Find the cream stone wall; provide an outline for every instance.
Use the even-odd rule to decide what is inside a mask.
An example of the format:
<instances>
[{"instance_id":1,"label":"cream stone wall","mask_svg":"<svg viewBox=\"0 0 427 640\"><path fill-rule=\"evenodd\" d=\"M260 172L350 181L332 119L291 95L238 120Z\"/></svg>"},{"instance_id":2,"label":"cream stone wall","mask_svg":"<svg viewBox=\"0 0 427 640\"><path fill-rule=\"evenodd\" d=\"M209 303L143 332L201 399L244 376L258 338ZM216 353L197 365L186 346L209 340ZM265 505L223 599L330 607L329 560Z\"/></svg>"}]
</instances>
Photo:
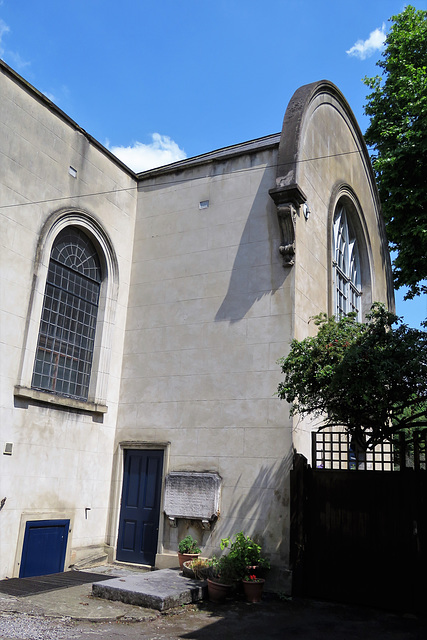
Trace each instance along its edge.
<instances>
[{"instance_id":1,"label":"cream stone wall","mask_svg":"<svg viewBox=\"0 0 427 640\"><path fill-rule=\"evenodd\" d=\"M287 353L290 341L315 333L310 317L323 311L333 314L332 255L332 221L337 202L342 197L351 205L363 252L363 312L374 300L383 300L393 309L390 263L373 174L359 128L342 94L326 80L299 88L289 104L281 133L135 175L42 95L1 62L0 87L0 408L1 456L0 577L18 575L27 520L70 519L70 528L65 567L107 552L112 559L116 552L125 449L163 449L165 475L172 471L217 472L221 478L220 514L209 531L196 521L180 520L173 528L161 511L156 566L176 566L178 541L189 531L200 540L204 556L218 553L221 538L242 531L258 540L271 561L270 587L290 592L290 473L294 448L310 460L310 435L317 421L290 419L288 406L274 395L282 375L276 360ZM31 390L31 379L50 252L57 233L68 224L78 225L93 239L104 258L105 279L102 284L92 375L88 403ZM4 455L6 442L12 444L12 455ZM303 200L310 212L304 215Z\"/></svg>"},{"instance_id":2,"label":"cream stone wall","mask_svg":"<svg viewBox=\"0 0 427 640\"><path fill-rule=\"evenodd\" d=\"M332 266L333 256L333 217L339 199L344 198L352 210L352 223L359 226L358 241L363 260L362 307L364 316L374 301L381 301L393 310L394 304L389 255L378 196L370 162L362 135L353 114L343 96L331 83L325 82L309 85L312 91L305 90L305 103L301 109L301 121L295 165L295 180L306 196L309 215L307 219L301 206L296 216L295 297L295 338L299 340L316 333L316 327L310 318L322 312L335 315ZM300 419L297 415L294 419L294 446L311 461L311 433L321 422L315 419ZM289 108L296 102L295 97Z\"/></svg>"},{"instance_id":3,"label":"cream stone wall","mask_svg":"<svg viewBox=\"0 0 427 640\"><path fill-rule=\"evenodd\" d=\"M66 566L104 544L107 519L124 331L126 316L136 204L135 181L131 174L56 108L22 80L3 67L0 77L1 110L0 151L0 296L0 361L1 499L6 499L0 514L0 557L1 577L19 575L24 528L27 520L69 518L71 522L66 561ZM107 413L87 413L70 400L69 406L50 405L15 391L18 384L24 389L30 387L46 273L53 236L52 225L77 219L86 220L103 231L105 238L110 238L115 264L115 283L110 270L110 286L103 291L115 300L104 301L106 309L103 319L103 343L97 348L96 376L103 395L95 400L108 408ZM3 455L5 443L13 443L12 455ZM70 165L77 171L76 179L69 174Z\"/></svg>"},{"instance_id":4,"label":"cream stone wall","mask_svg":"<svg viewBox=\"0 0 427 640\"><path fill-rule=\"evenodd\" d=\"M221 515L213 530L204 532L192 522L196 536L202 542L204 555L219 551L220 538L240 531L260 537L276 565L288 569L289 503L289 473L292 442L290 422L283 404L274 395L281 375L276 360L287 350L292 333L292 275L283 269L278 251L279 241L276 213L268 191L275 183L277 147L191 165L175 173L164 171L152 178L148 172L140 181L138 210L116 443L120 467L119 443L167 443L168 457L165 471L217 471L222 478ZM176 565L176 545L191 523L180 520L176 530L164 524L157 563ZM118 510L122 475L118 470L115 500ZM117 512L112 524L111 538L117 537ZM208 200L209 208L199 209L199 202Z\"/></svg>"}]
</instances>

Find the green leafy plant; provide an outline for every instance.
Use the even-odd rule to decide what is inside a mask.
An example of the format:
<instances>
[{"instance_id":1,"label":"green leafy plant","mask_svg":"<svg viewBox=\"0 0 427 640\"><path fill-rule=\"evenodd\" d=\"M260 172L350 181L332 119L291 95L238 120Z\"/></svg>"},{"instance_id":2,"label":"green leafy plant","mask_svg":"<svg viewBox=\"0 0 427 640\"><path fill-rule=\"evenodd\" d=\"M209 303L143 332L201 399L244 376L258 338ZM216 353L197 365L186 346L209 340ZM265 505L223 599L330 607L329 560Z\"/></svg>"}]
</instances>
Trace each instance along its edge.
<instances>
[{"instance_id":1,"label":"green leafy plant","mask_svg":"<svg viewBox=\"0 0 427 640\"><path fill-rule=\"evenodd\" d=\"M179 542L178 549L180 553L185 554L199 554L201 551L198 545L198 543L191 535L187 535Z\"/></svg>"},{"instance_id":2,"label":"green leafy plant","mask_svg":"<svg viewBox=\"0 0 427 640\"><path fill-rule=\"evenodd\" d=\"M399 323L398 317L387 311L381 303L374 303L365 323L359 323L353 313L338 320L323 314L313 319L319 328L316 336L292 342L288 356L279 360L285 380L278 387L278 396L291 404L291 414L318 416L322 421L321 428L333 426L344 427L352 437L354 442L364 450L384 441L391 441L395 433L413 427L420 429L427 428L427 332L414 329Z\"/></svg>"},{"instance_id":3,"label":"green leafy plant","mask_svg":"<svg viewBox=\"0 0 427 640\"><path fill-rule=\"evenodd\" d=\"M215 555L211 560L210 570L209 571L208 576L212 581L228 585L234 585L240 578L239 564L236 560L228 554L216 559Z\"/></svg>"},{"instance_id":4,"label":"green leafy plant","mask_svg":"<svg viewBox=\"0 0 427 640\"><path fill-rule=\"evenodd\" d=\"M377 64L383 75L363 79L371 91L367 98L365 112L371 119L365 137L367 144L373 146L372 162L376 176L390 247L397 255L393 262L393 273L396 288L407 285L406 299L427 292L427 232L427 192L425 185L427 158L427 12L408 5L400 14L392 16L390 20L392 24L386 38L384 52Z\"/></svg>"},{"instance_id":5,"label":"green leafy plant","mask_svg":"<svg viewBox=\"0 0 427 640\"><path fill-rule=\"evenodd\" d=\"M234 570L240 580L248 573L248 567L258 567L266 569L270 568L270 564L268 560L261 556L261 546L248 536L245 536L243 532L239 532L234 537L234 541L229 537L221 539L221 551L229 547L229 553L225 557L229 558L234 564Z\"/></svg>"}]
</instances>

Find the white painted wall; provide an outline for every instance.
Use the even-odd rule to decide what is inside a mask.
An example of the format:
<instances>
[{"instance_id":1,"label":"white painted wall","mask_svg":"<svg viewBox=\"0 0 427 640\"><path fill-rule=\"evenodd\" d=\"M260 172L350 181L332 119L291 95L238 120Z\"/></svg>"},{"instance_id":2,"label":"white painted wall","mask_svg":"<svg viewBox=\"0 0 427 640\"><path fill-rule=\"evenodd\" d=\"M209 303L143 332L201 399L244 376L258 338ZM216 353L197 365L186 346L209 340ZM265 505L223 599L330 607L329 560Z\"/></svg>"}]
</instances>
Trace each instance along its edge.
<instances>
[{"instance_id":1,"label":"white painted wall","mask_svg":"<svg viewBox=\"0 0 427 640\"><path fill-rule=\"evenodd\" d=\"M0 402L1 462L0 469L1 495L6 501L0 513L0 557L1 577L18 575L24 528L27 520L70 518L71 523L66 566L79 558L82 547L98 547L104 544L110 493L111 469L119 392L124 329L126 318L136 203L135 179L103 152L73 123L60 115L29 87L6 72L0 75L1 112L0 185ZM104 347L109 351L108 357L101 358L103 370L97 373L102 380L103 400L109 411L102 416L38 402L14 395L15 385L29 386L38 330L39 316L30 315L37 297L41 306L50 249L42 244L48 241L49 220L56 222L65 211L77 211L89 220L96 221L111 240L117 260L118 285L107 322L109 331ZM2 454L6 442L14 443L11 457ZM78 171L75 179L69 173L70 165ZM85 518L85 507L91 507Z\"/></svg>"}]
</instances>

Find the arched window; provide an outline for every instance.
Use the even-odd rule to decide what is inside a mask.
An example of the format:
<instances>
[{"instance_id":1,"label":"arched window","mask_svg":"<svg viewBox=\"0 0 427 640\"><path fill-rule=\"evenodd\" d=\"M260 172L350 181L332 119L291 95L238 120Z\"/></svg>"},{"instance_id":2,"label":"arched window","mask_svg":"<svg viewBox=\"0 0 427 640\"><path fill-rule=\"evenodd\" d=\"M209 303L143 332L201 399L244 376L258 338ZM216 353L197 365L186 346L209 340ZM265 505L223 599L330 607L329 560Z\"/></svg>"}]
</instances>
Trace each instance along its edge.
<instances>
[{"instance_id":1,"label":"arched window","mask_svg":"<svg viewBox=\"0 0 427 640\"><path fill-rule=\"evenodd\" d=\"M361 276L359 252L356 236L349 220L347 212L345 207L341 205L337 209L334 218L334 256L333 263L335 298L335 316L339 318L351 312L357 312L357 320L361 321L362 317L361 306Z\"/></svg>"},{"instance_id":2,"label":"arched window","mask_svg":"<svg viewBox=\"0 0 427 640\"><path fill-rule=\"evenodd\" d=\"M84 400L88 398L90 377L94 347L100 289L102 277L100 261L96 250L90 239L78 227L66 226L57 236L52 247L47 278L32 379L32 388Z\"/></svg>"}]
</instances>

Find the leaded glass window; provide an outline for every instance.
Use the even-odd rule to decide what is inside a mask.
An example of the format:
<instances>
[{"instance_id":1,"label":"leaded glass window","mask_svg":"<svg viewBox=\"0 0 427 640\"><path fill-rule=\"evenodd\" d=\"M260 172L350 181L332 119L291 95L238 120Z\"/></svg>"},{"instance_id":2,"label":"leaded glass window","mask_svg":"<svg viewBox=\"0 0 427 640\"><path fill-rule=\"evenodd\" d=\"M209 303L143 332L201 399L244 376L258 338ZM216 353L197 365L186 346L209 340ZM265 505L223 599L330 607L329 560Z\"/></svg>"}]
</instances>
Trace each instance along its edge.
<instances>
[{"instance_id":1,"label":"leaded glass window","mask_svg":"<svg viewBox=\"0 0 427 640\"><path fill-rule=\"evenodd\" d=\"M334 258L333 262L334 272L335 298L335 316L339 318L351 312L356 312L358 320L361 320L361 279L359 254L356 237L350 225L345 207L341 206L337 210L334 220Z\"/></svg>"},{"instance_id":2,"label":"leaded glass window","mask_svg":"<svg viewBox=\"0 0 427 640\"><path fill-rule=\"evenodd\" d=\"M32 383L32 387L54 393L85 400L88 396L101 280L101 268L99 258L94 246L87 236L76 227L67 227L59 233L52 248L45 291Z\"/></svg>"}]
</instances>

